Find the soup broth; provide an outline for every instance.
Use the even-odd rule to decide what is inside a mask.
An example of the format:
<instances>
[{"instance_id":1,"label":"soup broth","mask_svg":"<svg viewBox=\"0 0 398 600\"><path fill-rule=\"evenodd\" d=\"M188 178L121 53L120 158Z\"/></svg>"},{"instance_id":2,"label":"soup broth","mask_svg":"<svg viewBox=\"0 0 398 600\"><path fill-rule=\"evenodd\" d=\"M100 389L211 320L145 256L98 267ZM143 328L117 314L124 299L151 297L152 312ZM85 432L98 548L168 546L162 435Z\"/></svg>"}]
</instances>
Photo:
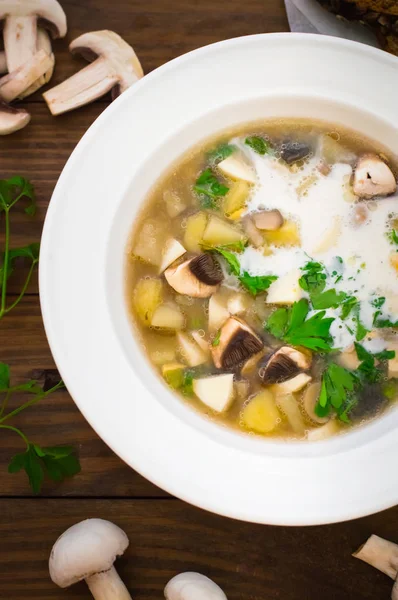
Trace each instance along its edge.
<instances>
[{"instance_id":1,"label":"soup broth","mask_svg":"<svg viewBox=\"0 0 398 600\"><path fill-rule=\"evenodd\" d=\"M251 124L221 134L189 151L153 187L135 223L127 250L126 293L135 335L139 336L149 359L161 378L177 395L210 418L246 433L301 440L318 441L369 421L393 405L398 394L398 299L398 202L396 179L397 165L393 156L360 135L328 124L288 120Z\"/></svg>"}]
</instances>

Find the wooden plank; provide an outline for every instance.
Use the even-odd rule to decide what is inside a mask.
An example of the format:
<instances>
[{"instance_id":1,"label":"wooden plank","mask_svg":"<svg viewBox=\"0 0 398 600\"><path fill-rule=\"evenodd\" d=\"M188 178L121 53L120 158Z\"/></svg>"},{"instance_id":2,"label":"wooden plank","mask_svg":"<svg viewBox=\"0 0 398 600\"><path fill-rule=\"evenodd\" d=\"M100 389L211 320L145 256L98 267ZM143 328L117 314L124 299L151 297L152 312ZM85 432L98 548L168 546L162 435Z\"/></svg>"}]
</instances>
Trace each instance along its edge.
<instances>
[{"instance_id":1,"label":"wooden plank","mask_svg":"<svg viewBox=\"0 0 398 600\"><path fill-rule=\"evenodd\" d=\"M82 467L81 473L59 485L47 481L43 488L43 494L50 496L146 496L154 497L165 496L165 493L140 476L121 461L99 438L83 417L66 391L59 391L18 415L9 423L21 428L30 440L41 445L51 446L61 444L77 446ZM37 296L25 297L17 308L2 320L0 328L0 360L10 364L14 384L19 384L29 379L38 377L44 371L55 367L45 335ZM0 496L32 496L25 474L7 474L7 467L10 457L23 450L20 438L11 432L0 429ZM15 408L26 396L17 396L9 408Z\"/></svg>"},{"instance_id":2,"label":"wooden plank","mask_svg":"<svg viewBox=\"0 0 398 600\"><path fill-rule=\"evenodd\" d=\"M398 542L398 508L350 523L319 527L297 528L266 527L231 520L207 513L176 500L162 501L61 499L57 500L0 500L0 596L5 600L60 599L88 600L90 596L85 584L78 584L66 591L58 589L49 579L47 563L54 540L69 526L87 517L101 517L115 522L125 530L132 543L123 558L118 561L118 570L135 600L158 600L162 597L163 587L171 577L180 572L194 570L208 575L221 585L230 600L259 600L274 599L295 600L372 600L390 597L392 582L388 577L352 557L351 553L373 532Z\"/></svg>"}]
</instances>

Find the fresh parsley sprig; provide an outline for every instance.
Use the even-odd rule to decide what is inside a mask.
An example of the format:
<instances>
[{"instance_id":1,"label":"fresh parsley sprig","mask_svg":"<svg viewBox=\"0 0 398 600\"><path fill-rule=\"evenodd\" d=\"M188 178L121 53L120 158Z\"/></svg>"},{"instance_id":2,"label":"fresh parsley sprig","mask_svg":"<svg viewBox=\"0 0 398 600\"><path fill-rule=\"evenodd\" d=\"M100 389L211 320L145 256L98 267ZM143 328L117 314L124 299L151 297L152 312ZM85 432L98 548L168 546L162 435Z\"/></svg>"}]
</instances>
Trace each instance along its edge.
<instances>
[{"instance_id":1,"label":"fresh parsley sprig","mask_svg":"<svg viewBox=\"0 0 398 600\"><path fill-rule=\"evenodd\" d=\"M39 243L34 243L27 246L13 249L10 246L10 214L12 210L20 200L24 199L28 202L24 212L30 216L34 216L36 209L36 203L34 190L29 181L18 175L7 180L0 180L0 215L4 213L5 233L4 249L0 255L0 287L1 291L0 308L0 319L18 305L25 293L28 287L35 268L39 261ZM14 269L15 261L17 257L24 257L30 261L30 268L27 276L20 293L16 299L11 304L7 306L7 283Z\"/></svg>"},{"instance_id":2,"label":"fresh parsley sprig","mask_svg":"<svg viewBox=\"0 0 398 600\"><path fill-rule=\"evenodd\" d=\"M245 244L241 243L230 246L218 246L214 247L206 245L202 245L202 248L207 251L215 252L222 256L227 263L232 274L237 277L241 284L248 292L254 296L267 290L270 286L278 277L273 275L257 276L252 276L245 270L242 274L240 263L238 257L230 250L243 251Z\"/></svg>"},{"instance_id":3,"label":"fresh parsley sprig","mask_svg":"<svg viewBox=\"0 0 398 600\"><path fill-rule=\"evenodd\" d=\"M265 325L265 329L270 332L273 336L286 342L294 346L302 346L314 351L321 352L329 352L333 350L333 340L330 334L330 328L334 318L325 317L326 311L319 311L307 319L310 308L307 299L302 299L294 303L291 308L280 308L275 310L268 319Z\"/></svg>"},{"instance_id":4,"label":"fresh parsley sprig","mask_svg":"<svg viewBox=\"0 0 398 600\"><path fill-rule=\"evenodd\" d=\"M211 165L217 165L218 163L232 155L235 152L236 148L233 144L223 143L215 148L215 149L208 152L207 157L208 160Z\"/></svg>"},{"instance_id":5,"label":"fresh parsley sprig","mask_svg":"<svg viewBox=\"0 0 398 600\"><path fill-rule=\"evenodd\" d=\"M43 448L29 440L25 434L18 428L9 424L10 420L26 409L60 389L64 388L64 383L60 381L49 389L42 388L37 380L31 380L19 385L12 386L10 382L10 369L8 365L0 362L0 429L11 431L19 436L26 445L25 451L16 455L11 459L8 469L11 474L24 469L29 479L30 484L34 493L39 493L45 474L54 481L60 481L66 477L72 476L80 471L80 464L73 448L69 446L63 446L48 448ZM31 394L31 398L19 406L8 412L7 408L12 397L17 392L24 392Z\"/></svg>"},{"instance_id":6,"label":"fresh parsley sprig","mask_svg":"<svg viewBox=\"0 0 398 600\"><path fill-rule=\"evenodd\" d=\"M225 196L229 189L229 187L221 183L214 174L211 168L206 168L200 175L196 181L193 189L198 195L203 208L218 208L217 200L221 197Z\"/></svg>"},{"instance_id":7,"label":"fresh parsley sprig","mask_svg":"<svg viewBox=\"0 0 398 600\"><path fill-rule=\"evenodd\" d=\"M252 148L256 153L263 156L264 155L270 153L271 149L270 143L262 137L258 136L250 136L245 139L245 144Z\"/></svg>"},{"instance_id":8,"label":"fresh parsley sprig","mask_svg":"<svg viewBox=\"0 0 398 600\"><path fill-rule=\"evenodd\" d=\"M358 379L355 373L350 371L335 363L330 363L325 370L322 377L320 397L315 407L315 413L321 418L329 416L332 411L336 412L341 421L348 422L348 413L352 408L356 401L355 392L355 386L357 385Z\"/></svg>"}]
</instances>

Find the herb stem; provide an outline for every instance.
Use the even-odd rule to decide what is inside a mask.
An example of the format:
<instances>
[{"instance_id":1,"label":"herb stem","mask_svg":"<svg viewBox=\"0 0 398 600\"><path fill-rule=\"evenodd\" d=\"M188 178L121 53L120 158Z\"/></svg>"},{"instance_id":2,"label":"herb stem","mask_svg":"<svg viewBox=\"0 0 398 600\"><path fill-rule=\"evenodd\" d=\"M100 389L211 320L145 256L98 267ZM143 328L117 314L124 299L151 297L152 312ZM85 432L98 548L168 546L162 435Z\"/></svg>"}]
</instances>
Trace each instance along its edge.
<instances>
[{"instance_id":1,"label":"herb stem","mask_svg":"<svg viewBox=\"0 0 398 600\"><path fill-rule=\"evenodd\" d=\"M2 423L15 416L27 408L32 406L47 396L64 386L63 380L62 380L53 387L45 392L40 393L35 396L30 400L14 410L6 415L0 419L0 428Z\"/></svg>"},{"instance_id":2,"label":"herb stem","mask_svg":"<svg viewBox=\"0 0 398 600\"><path fill-rule=\"evenodd\" d=\"M29 442L27 437L18 429L12 426L6 425L0 425L0 429L5 429L10 430L18 434L23 440L28 448L29 448Z\"/></svg>"},{"instance_id":3,"label":"herb stem","mask_svg":"<svg viewBox=\"0 0 398 600\"><path fill-rule=\"evenodd\" d=\"M9 250L10 226L9 212L9 208L5 206L4 210L5 216L5 245L3 263L3 274L2 285L1 298L0 315L0 319L4 316L5 312L7 285L8 268Z\"/></svg>"},{"instance_id":4,"label":"herb stem","mask_svg":"<svg viewBox=\"0 0 398 600\"><path fill-rule=\"evenodd\" d=\"M18 305L21 300L25 294L28 287L35 267L38 263L38 259L34 259L32 263L28 274L22 289L17 299L8 307L4 309L4 314L7 314L9 312ZM1 314L0 317L1 319Z\"/></svg>"},{"instance_id":5,"label":"herb stem","mask_svg":"<svg viewBox=\"0 0 398 600\"><path fill-rule=\"evenodd\" d=\"M2 403L0 410L0 416L1 418L4 413L8 404L8 402L12 393L12 391L13 390L9 389L6 394Z\"/></svg>"}]
</instances>

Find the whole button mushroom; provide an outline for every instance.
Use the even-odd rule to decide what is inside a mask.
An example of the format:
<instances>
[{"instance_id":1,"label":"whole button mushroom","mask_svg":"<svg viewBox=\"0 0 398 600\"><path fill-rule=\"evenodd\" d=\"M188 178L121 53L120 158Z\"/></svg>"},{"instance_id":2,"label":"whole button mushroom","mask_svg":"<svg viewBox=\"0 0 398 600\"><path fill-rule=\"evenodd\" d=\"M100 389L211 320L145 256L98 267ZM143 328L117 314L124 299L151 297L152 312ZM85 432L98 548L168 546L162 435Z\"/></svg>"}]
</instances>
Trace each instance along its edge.
<instances>
[{"instance_id":1,"label":"whole button mushroom","mask_svg":"<svg viewBox=\"0 0 398 600\"><path fill-rule=\"evenodd\" d=\"M72 42L69 47L70 51L74 54L80 54L92 63L59 85L44 93L43 96L52 114L57 115L70 111L94 101L104 95L111 90L113 98L122 93L143 76L143 71L140 63L132 47L128 44L115 32L105 30L83 34Z\"/></svg>"},{"instance_id":2,"label":"whole button mushroom","mask_svg":"<svg viewBox=\"0 0 398 600\"><path fill-rule=\"evenodd\" d=\"M113 565L117 557L124 553L130 543L124 531L114 524L106 520L98 519L88 519L74 525L65 531L54 544L49 561L49 569L51 578L59 587L66 588L84 579L96 600L133 600Z\"/></svg>"},{"instance_id":3,"label":"whole button mushroom","mask_svg":"<svg viewBox=\"0 0 398 600\"><path fill-rule=\"evenodd\" d=\"M171 579L165 588L164 593L166 600L227 600L227 597L221 588L212 580L201 574L193 572L186 572L178 575Z\"/></svg>"}]
</instances>

